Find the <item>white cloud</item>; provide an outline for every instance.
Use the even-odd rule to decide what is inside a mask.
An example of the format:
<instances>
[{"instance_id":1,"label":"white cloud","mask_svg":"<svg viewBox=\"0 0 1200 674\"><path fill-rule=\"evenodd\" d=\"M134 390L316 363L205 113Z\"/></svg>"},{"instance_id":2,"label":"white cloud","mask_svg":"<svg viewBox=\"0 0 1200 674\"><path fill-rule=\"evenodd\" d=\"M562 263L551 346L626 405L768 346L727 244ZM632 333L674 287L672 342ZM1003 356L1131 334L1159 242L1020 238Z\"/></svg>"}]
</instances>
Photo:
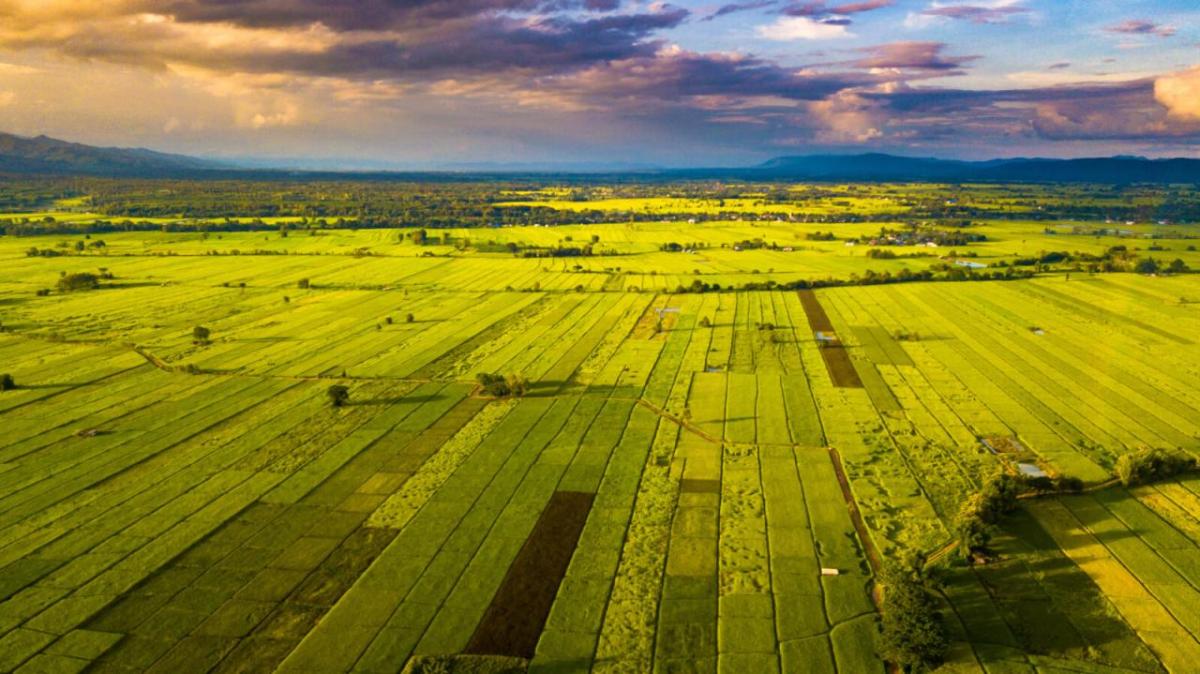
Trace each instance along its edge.
<instances>
[{"instance_id":1,"label":"white cloud","mask_svg":"<svg viewBox=\"0 0 1200 674\"><path fill-rule=\"evenodd\" d=\"M781 17L775 23L758 27L757 32L760 37L775 41L818 40L838 39L853 36L847 29L845 25L821 22L808 17Z\"/></svg>"}]
</instances>

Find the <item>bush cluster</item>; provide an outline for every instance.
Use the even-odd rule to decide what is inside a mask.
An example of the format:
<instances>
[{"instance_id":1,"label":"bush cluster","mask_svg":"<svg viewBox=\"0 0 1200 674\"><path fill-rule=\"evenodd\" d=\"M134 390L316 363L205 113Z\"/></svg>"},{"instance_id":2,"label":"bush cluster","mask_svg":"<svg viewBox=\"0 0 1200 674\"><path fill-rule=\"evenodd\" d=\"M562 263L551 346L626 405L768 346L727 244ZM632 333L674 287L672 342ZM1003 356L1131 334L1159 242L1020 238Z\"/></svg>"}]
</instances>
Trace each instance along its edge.
<instances>
[{"instance_id":1,"label":"bush cluster","mask_svg":"<svg viewBox=\"0 0 1200 674\"><path fill-rule=\"evenodd\" d=\"M883 658L907 671L923 668L933 669L942 663L949 646L949 641L943 619L928 579L923 572L923 559L918 558L908 563L894 564L885 569L882 575L884 586L881 623L878 646Z\"/></svg>"},{"instance_id":2,"label":"bush cluster","mask_svg":"<svg viewBox=\"0 0 1200 674\"><path fill-rule=\"evenodd\" d=\"M996 525L1017 507L1017 499L1023 488L1022 480L1012 475L1002 472L997 472L985 482L980 491L969 498L964 504L956 518L954 529L959 542L961 552L968 558L976 554L986 554Z\"/></svg>"},{"instance_id":3,"label":"bush cluster","mask_svg":"<svg viewBox=\"0 0 1200 674\"><path fill-rule=\"evenodd\" d=\"M349 389L344 385L336 384L330 386L327 390L327 396L330 402L333 407L341 407L347 404L350 399Z\"/></svg>"},{"instance_id":4,"label":"bush cluster","mask_svg":"<svg viewBox=\"0 0 1200 674\"><path fill-rule=\"evenodd\" d=\"M99 277L95 274L84 272L79 273L65 274L58 279L57 288L60 292L68 292L80 290L89 290L99 287Z\"/></svg>"},{"instance_id":5,"label":"bush cluster","mask_svg":"<svg viewBox=\"0 0 1200 674\"><path fill-rule=\"evenodd\" d=\"M527 380L522 376L515 374L503 375L496 373L479 373L476 377L477 382L487 394L497 398L512 397L518 397L524 395L528 386Z\"/></svg>"},{"instance_id":6,"label":"bush cluster","mask_svg":"<svg viewBox=\"0 0 1200 674\"><path fill-rule=\"evenodd\" d=\"M1182 452L1157 448L1144 448L1137 451L1123 455L1117 460L1115 468L1116 476L1125 487L1157 481L1195 470L1197 463L1195 458Z\"/></svg>"}]
</instances>

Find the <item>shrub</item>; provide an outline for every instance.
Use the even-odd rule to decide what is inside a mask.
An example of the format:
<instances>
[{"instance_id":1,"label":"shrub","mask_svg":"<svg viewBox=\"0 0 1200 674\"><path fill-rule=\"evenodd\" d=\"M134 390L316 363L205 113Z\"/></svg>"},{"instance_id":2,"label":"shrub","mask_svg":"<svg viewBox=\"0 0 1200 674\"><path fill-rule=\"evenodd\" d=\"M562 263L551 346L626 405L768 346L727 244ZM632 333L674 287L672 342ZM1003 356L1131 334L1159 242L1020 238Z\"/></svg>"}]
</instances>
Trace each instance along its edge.
<instances>
[{"instance_id":1,"label":"shrub","mask_svg":"<svg viewBox=\"0 0 1200 674\"><path fill-rule=\"evenodd\" d=\"M297 287L300 289L306 289L310 288L310 280L307 278L302 278L297 283Z\"/></svg>"},{"instance_id":2,"label":"shrub","mask_svg":"<svg viewBox=\"0 0 1200 674\"><path fill-rule=\"evenodd\" d=\"M412 313L408 313L405 319L407 323L412 323L415 321L415 317Z\"/></svg>"},{"instance_id":3,"label":"shrub","mask_svg":"<svg viewBox=\"0 0 1200 674\"><path fill-rule=\"evenodd\" d=\"M16 388L16 384L11 374L5 373L0 375L0 391L8 391Z\"/></svg>"},{"instance_id":4,"label":"shrub","mask_svg":"<svg viewBox=\"0 0 1200 674\"><path fill-rule=\"evenodd\" d=\"M515 374L503 375L496 373L479 373L476 377L477 382L486 393L492 396L500 398L509 397L518 397L524 395L528 387L527 380L522 376Z\"/></svg>"},{"instance_id":5,"label":"shrub","mask_svg":"<svg viewBox=\"0 0 1200 674\"><path fill-rule=\"evenodd\" d=\"M954 522L954 532L959 542L960 550L964 557L970 558L976 555L988 555L988 547L996 525L1017 507L1018 497L1025 485L1022 479L1001 471L994 474L986 481L979 492L969 497L960 510Z\"/></svg>"},{"instance_id":6,"label":"shrub","mask_svg":"<svg viewBox=\"0 0 1200 674\"><path fill-rule=\"evenodd\" d=\"M1158 261L1153 258L1148 257L1138 261L1134 269L1137 274L1156 274L1160 269L1160 265Z\"/></svg>"},{"instance_id":7,"label":"shrub","mask_svg":"<svg viewBox=\"0 0 1200 674\"><path fill-rule=\"evenodd\" d=\"M978 496L976 493L963 506L955 519L953 527L954 534L958 542L960 552L964 558L970 558L978 554L986 555L995 527L986 523L978 516L977 503Z\"/></svg>"},{"instance_id":8,"label":"shrub","mask_svg":"<svg viewBox=\"0 0 1200 674\"><path fill-rule=\"evenodd\" d=\"M208 344L211 332L208 328L201 326L195 326L192 331L193 337L193 343L199 345Z\"/></svg>"},{"instance_id":9,"label":"shrub","mask_svg":"<svg viewBox=\"0 0 1200 674\"><path fill-rule=\"evenodd\" d=\"M1018 497L1024 486L1021 479L1006 473L998 472L985 482L979 494L978 511L979 516L986 524L997 524L1006 515L1016 509L1018 502Z\"/></svg>"},{"instance_id":10,"label":"shrub","mask_svg":"<svg viewBox=\"0 0 1200 674\"><path fill-rule=\"evenodd\" d=\"M943 662L949 643L943 619L927 579L921 570L924 561L918 557L915 561L888 567L883 574L884 586L881 623L878 645L882 657L908 671L916 668L935 668Z\"/></svg>"},{"instance_id":11,"label":"shrub","mask_svg":"<svg viewBox=\"0 0 1200 674\"><path fill-rule=\"evenodd\" d=\"M704 328L711 328L711 320L706 316L701 318L699 325Z\"/></svg>"},{"instance_id":12,"label":"shrub","mask_svg":"<svg viewBox=\"0 0 1200 674\"><path fill-rule=\"evenodd\" d=\"M95 274L84 272L79 273L67 274L60 277L57 283L57 289L61 292L70 292L74 291L96 289L99 285L99 279Z\"/></svg>"},{"instance_id":13,"label":"shrub","mask_svg":"<svg viewBox=\"0 0 1200 674\"><path fill-rule=\"evenodd\" d=\"M1070 493L1077 493L1082 492L1084 485L1083 481L1079 478L1070 476L1057 476L1053 478L1053 484L1056 491Z\"/></svg>"},{"instance_id":14,"label":"shrub","mask_svg":"<svg viewBox=\"0 0 1200 674\"><path fill-rule=\"evenodd\" d=\"M341 407L347 404L350 399L349 389L344 385L336 384L330 386L327 390L327 396L330 402L333 407Z\"/></svg>"},{"instance_id":15,"label":"shrub","mask_svg":"<svg viewBox=\"0 0 1200 674\"><path fill-rule=\"evenodd\" d=\"M1196 459L1182 452L1155 448L1146 448L1120 456L1115 467L1116 476L1124 486L1132 486L1169 478L1182 473L1193 471L1196 467Z\"/></svg>"}]
</instances>

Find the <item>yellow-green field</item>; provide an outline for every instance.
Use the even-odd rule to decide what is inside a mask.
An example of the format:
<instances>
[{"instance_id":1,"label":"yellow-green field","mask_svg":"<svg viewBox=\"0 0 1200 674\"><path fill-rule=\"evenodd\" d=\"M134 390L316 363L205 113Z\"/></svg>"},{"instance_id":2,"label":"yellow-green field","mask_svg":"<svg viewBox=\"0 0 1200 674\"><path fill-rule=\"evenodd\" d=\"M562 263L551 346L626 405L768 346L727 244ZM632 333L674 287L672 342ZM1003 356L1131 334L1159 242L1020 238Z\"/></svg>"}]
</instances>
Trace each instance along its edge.
<instances>
[{"instance_id":1,"label":"yellow-green field","mask_svg":"<svg viewBox=\"0 0 1200 674\"><path fill-rule=\"evenodd\" d=\"M986 220L969 228L986 239L958 248L892 245L897 258L869 258L867 239L901 221L842 223L724 220L689 223L669 216L715 204L689 196L634 199L607 193L581 203L555 191L528 190L512 200L664 214L665 221L431 230L446 243L414 244L412 228L173 233L140 231L0 237L0 369L17 387L0 393L0 672L399 672L413 656L494 652L501 626L534 634L509 644L535 672L882 672L872 591L881 562L945 547L958 506L994 471L1021 461L1101 487L1083 494L1030 499L1001 529L990 564L945 563L940 599L953 643L944 670L958 672L1189 672L1200 662L1200 478L1194 476L1130 489L1107 484L1118 456L1141 447L1177 448L1200 456L1200 275L1090 271L1073 261L1028 267L1034 278L858 285L867 272L896 275L969 260L995 270L1054 250L1101 257L1114 247L1200 269L1196 226L1140 224L1100 237L1079 232L1098 223ZM872 214L900 195L891 188L841 186L813 206ZM530 381L523 397L497 400L480 394L474 377L482 373L518 373ZM538 250L592 243L595 255L529 258L496 251L509 243ZM547 535L564 494L576 500L577 540ZM550 592L545 604L504 606L521 582ZM102 272L96 289L61 292L61 276ZM813 302L822 308L841 345L822 349ZM792 213L744 196L724 205L747 213ZM561 552L566 554L552 586L528 574ZM350 404L331 408L325 392L334 383L349 387ZM1019 448L1012 457L990 453L983 440ZM721 291L680 292L698 280ZM773 246L740 250L755 238Z\"/></svg>"}]
</instances>

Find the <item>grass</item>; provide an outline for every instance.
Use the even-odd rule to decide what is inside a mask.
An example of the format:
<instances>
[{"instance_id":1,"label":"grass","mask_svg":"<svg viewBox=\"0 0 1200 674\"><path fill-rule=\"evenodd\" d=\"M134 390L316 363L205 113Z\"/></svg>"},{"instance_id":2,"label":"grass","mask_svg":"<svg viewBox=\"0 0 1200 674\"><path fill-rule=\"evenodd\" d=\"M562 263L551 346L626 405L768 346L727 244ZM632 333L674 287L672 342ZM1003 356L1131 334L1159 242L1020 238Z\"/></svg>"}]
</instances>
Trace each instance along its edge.
<instances>
[{"instance_id":1,"label":"grass","mask_svg":"<svg viewBox=\"0 0 1200 674\"><path fill-rule=\"evenodd\" d=\"M794 187L797 202L680 197L638 198L602 193L585 203L535 189L513 198L556 208L663 215L663 221L452 231L453 236L546 246L596 235L618 255L541 260L404 242L406 230L211 233L105 233L105 253L26 258L27 247L51 248L80 236L0 237L0 361L20 386L0 398L0 669L259 669L392 672L410 657L463 653L492 606L521 551L557 492L593 497L543 616L522 641L531 671L876 671L872 569L851 519L826 447L836 447L871 542L886 559L943 545L958 505L1001 461L979 439L1012 438L1045 470L1102 482L1120 454L1146 444L1200 452L1200 394L1194 362L1200 315L1179 297L1200 297L1198 278L1054 272L1025 281L837 287L805 292L675 293L696 279L725 286L927 268L936 258L871 259L843 239L872 234L903 209L898 188ZM952 671L1186 670L1199 654L1200 488L1187 478L1169 483L1030 502L998 538L999 564L950 570L944 594L953 642ZM1142 239L1073 234L1070 223L981 219L988 241L968 247L989 265L1046 250L1092 251ZM524 398L494 402L470 396L478 372L517 372L531 382ZM113 288L37 296L60 275L101 268L115 275ZM683 223L671 215L733 208L746 218ZM970 197L995 209L1023 209L1026 200L998 191ZM880 222L806 223L785 218L846 212ZM323 393L334 382L350 388L350 405L334 410ZM777 242L781 250L733 250L752 237ZM694 254L659 251L670 241L704 243ZM837 334L839 348L820 348L814 330ZM833 228L842 241L809 241L805 234ZM1163 240L1170 254L1196 260L1177 240ZM192 343L196 324L212 329L209 345ZM50 214L79 222L96 216Z\"/></svg>"}]
</instances>

